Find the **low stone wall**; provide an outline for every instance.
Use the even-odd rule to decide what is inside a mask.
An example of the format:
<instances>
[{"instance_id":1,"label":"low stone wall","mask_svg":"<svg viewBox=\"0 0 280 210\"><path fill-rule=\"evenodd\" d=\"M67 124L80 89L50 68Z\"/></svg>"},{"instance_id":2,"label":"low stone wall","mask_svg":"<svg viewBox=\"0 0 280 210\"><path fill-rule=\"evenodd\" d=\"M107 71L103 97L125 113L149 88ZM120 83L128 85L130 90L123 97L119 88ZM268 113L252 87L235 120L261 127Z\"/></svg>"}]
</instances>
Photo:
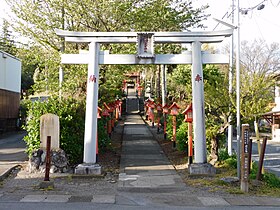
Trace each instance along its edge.
<instances>
[{"instance_id":1,"label":"low stone wall","mask_svg":"<svg viewBox=\"0 0 280 210\"><path fill-rule=\"evenodd\" d=\"M55 150L52 150L51 153L51 164L50 173L64 173L69 171L69 164L68 159L66 154L63 150L59 149ZM31 158L29 159L28 170L31 173L43 173L45 172L46 158L46 150L39 149L39 150L33 152Z\"/></svg>"}]
</instances>

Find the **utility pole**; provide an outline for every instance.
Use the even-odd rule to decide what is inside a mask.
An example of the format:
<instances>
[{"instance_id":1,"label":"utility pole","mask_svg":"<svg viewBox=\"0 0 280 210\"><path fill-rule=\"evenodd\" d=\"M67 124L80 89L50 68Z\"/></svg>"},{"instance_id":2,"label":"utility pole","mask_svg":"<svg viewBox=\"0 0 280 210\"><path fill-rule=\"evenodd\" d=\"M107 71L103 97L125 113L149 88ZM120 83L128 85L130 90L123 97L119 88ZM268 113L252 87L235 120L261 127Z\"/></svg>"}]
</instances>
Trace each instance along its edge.
<instances>
[{"instance_id":1,"label":"utility pole","mask_svg":"<svg viewBox=\"0 0 280 210\"><path fill-rule=\"evenodd\" d=\"M233 66L234 50L234 35L231 36L230 49L230 54L229 71L229 96L231 97L233 93L233 68L234 70ZM231 124L229 124L228 129L228 153L231 157L232 155L232 151L233 133L233 125ZM232 11L231 15L232 25L234 25L234 1L236 0L232 0ZM230 113L230 116L228 118L228 122L231 123L232 119L232 115ZM231 109L231 104L229 108Z\"/></svg>"},{"instance_id":2,"label":"utility pole","mask_svg":"<svg viewBox=\"0 0 280 210\"><path fill-rule=\"evenodd\" d=\"M237 131L237 175L240 180L240 120L241 122L240 117L240 10L239 12L240 8L239 0L237 0L237 32L236 57L236 115L237 123L236 127Z\"/></svg>"},{"instance_id":3,"label":"utility pole","mask_svg":"<svg viewBox=\"0 0 280 210\"><path fill-rule=\"evenodd\" d=\"M161 81L160 77L161 79L161 65L159 65L158 68L157 83L157 97L158 103L160 101L161 91L160 87Z\"/></svg>"},{"instance_id":4,"label":"utility pole","mask_svg":"<svg viewBox=\"0 0 280 210\"><path fill-rule=\"evenodd\" d=\"M64 74L62 65L60 65L59 70L59 97L61 97L62 93L62 85L64 78ZM65 28L65 23L64 18L65 20L65 15L64 0L62 1L61 16L62 14L61 18L62 18L61 22L62 30L66 29ZM65 48L65 38L63 37L61 37L60 50L61 55L63 52L64 54Z\"/></svg>"},{"instance_id":5,"label":"utility pole","mask_svg":"<svg viewBox=\"0 0 280 210\"><path fill-rule=\"evenodd\" d=\"M162 77L161 81L162 85L161 84L162 90L162 105L163 107L166 103L166 67L165 65L161 65L161 77Z\"/></svg>"}]
</instances>

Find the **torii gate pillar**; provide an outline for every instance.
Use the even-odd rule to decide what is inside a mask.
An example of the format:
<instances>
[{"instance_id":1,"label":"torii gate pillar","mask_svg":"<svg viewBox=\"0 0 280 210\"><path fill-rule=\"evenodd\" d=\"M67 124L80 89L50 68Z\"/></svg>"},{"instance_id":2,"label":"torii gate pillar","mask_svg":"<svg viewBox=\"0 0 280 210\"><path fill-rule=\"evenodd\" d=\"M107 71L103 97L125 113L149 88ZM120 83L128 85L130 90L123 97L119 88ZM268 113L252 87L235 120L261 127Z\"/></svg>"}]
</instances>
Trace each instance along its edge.
<instances>
[{"instance_id":1,"label":"torii gate pillar","mask_svg":"<svg viewBox=\"0 0 280 210\"><path fill-rule=\"evenodd\" d=\"M75 174L101 174L101 166L98 164L96 164L96 156L97 146L96 142L97 132L97 120L98 98L98 92L99 70L99 58L100 44L96 42L91 42L89 45L89 55L91 58L88 64L88 74L86 104L85 129L84 140L84 149L83 164L78 165L75 169Z\"/></svg>"},{"instance_id":2,"label":"torii gate pillar","mask_svg":"<svg viewBox=\"0 0 280 210\"><path fill-rule=\"evenodd\" d=\"M194 127L195 151L195 163L207 163L206 150L205 127L205 120L204 115L205 117L204 104L204 93L203 72L201 58L201 43L199 42L193 42L192 45L192 61L193 59L192 68L192 95L193 113Z\"/></svg>"},{"instance_id":3,"label":"torii gate pillar","mask_svg":"<svg viewBox=\"0 0 280 210\"><path fill-rule=\"evenodd\" d=\"M195 142L194 143L194 164L189 165L188 169L190 174L215 174L215 168L211 164L207 163L206 139L205 124L205 119L204 96L204 89L203 76L202 59L201 44L198 40L192 43L192 93L193 115L193 122L194 130L193 128Z\"/></svg>"}]
</instances>

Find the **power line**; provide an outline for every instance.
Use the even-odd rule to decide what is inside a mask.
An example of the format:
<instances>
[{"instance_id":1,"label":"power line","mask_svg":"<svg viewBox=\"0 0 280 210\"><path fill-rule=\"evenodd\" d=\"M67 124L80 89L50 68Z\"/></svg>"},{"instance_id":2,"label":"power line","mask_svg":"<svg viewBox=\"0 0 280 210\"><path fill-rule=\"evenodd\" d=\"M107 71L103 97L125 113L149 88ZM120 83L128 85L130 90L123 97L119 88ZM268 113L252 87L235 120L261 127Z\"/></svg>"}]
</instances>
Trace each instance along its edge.
<instances>
[{"instance_id":1,"label":"power line","mask_svg":"<svg viewBox=\"0 0 280 210\"><path fill-rule=\"evenodd\" d=\"M270 0L270 1L272 5L272 6L277 7L280 5L280 0L278 2L276 6L272 1L273 0Z\"/></svg>"},{"instance_id":2,"label":"power line","mask_svg":"<svg viewBox=\"0 0 280 210\"><path fill-rule=\"evenodd\" d=\"M261 10L265 7L264 3L268 0L263 0L263 1L256 5L251 7L245 8L240 8L240 10L238 10L242 13L240 14L247 15L248 13L248 12L253 10L257 8L257 10Z\"/></svg>"}]
</instances>

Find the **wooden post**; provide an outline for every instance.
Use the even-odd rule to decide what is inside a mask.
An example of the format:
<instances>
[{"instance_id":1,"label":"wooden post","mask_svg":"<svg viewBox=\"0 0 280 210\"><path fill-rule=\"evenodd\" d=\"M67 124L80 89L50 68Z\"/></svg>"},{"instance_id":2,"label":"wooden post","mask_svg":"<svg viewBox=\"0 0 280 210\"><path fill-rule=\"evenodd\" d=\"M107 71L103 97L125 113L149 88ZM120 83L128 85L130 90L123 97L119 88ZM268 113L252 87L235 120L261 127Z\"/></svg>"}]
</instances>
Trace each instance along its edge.
<instances>
[{"instance_id":1,"label":"wooden post","mask_svg":"<svg viewBox=\"0 0 280 210\"><path fill-rule=\"evenodd\" d=\"M262 170L264 158L265 152L267 141L267 137L264 137L262 146L261 151L259 162L258 167L258 172L256 178L257 180L261 180L262 174Z\"/></svg>"},{"instance_id":2,"label":"wooden post","mask_svg":"<svg viewBox=\"0 0 280 210\"><path fill-rule=\"evenodd\" d=\"M50 181L49 176L51 161L50 153L51 147L51 136L47 136L46 154L46 161L45 176L44 181Z\"/></svg>"},{"instance_id":3,"label":"wooden post","mask_svg":"<svg viewBox=\"0 0 280 210\"><path fill-rule=\"evenodd\" d=\"M107 121L107 129L109 138L111 139L111 135L112 131L111 122L110 116L108 117L109 119Z\"/></svg>"},{"instance_id":4,"label":"wooden post","mask_svg":"<svg viewBox=\"0 0 280 210\"><path fill-rule=\"evenodd\" d=\"M158 110L157 112L157 118L158 116L157 123L157 133L159 133L160 127L160 114L161 114Z\"/></svg>"},{"instance_id":5,"label":"wooden post","mask_svg":"<svg viewBox=\"0 0 280 210\"><path fill-rule=\"evenodd\" d=\"M252 140L250 137L249 142L249 161L248 161L250 165L249 168L249 174L250 174L252 166L252 159L251 161L252 157L251 159L252 155Z\"/></svg>"},{"instance_id":6,"label":"wooden post","mask_svg":"<svg viewBox=\"0 0 280 210\"><path fill-rule=\"evenodd\" d=\"M258 149L258 154L260 159L261 154L261 150L260 137L259 132L258 125L257 121L254 121L254 126L256 137ZM262 173L264 173L264 167L262 167Z\"/></svg>"},{"instance_id":7,"label":"wooden post","mask_svg":"<svg viewBox=\"0 0 280 210\"><path fill-rule=\"evenodd\" d=\"M115 117L116 121L120 120L119 119L119 107L118 109L119 105L117 105L115 109L116 114Z\"/></svg>"},{"instance_id":8,"label":"wooden post","mask_svg":"<svg viewBox=\"0 0 280 210\"><path fill-rule=\"evenodd\" d=\"M155 122L154 117L154 110L155 109L151 108L151 115L152 127L154 127L154 120Z\"/></svg>"},{"instance_id":9,"label":"wooden post","mask_svg":"<svg viewBox=\"0 0 280 210\"><path fill-rule=\"evenodd\" d=\"M189 165L192 164L193 160L193 150L192 146L193 148L192 143L192 123L190 122L188 122L188 163Z\"/></svg>"},{"instance_id":10,"label":"wooden post","mask_svg":"<svg viewBox=\"0 0 280 210\"><path fill-rule=\"evenodd\" d=\"M166 128L167 126L166 118L166 114L164 114L164 140L168 139L167 138Z\"/></svg>"},{"instance_id":11,"label":"wooden post","mask_svg":"<svg viewBox=\"0 0 280 210\"><path fill-rule=\"evenodd\" d=\"M242 192L248 192L249 188L249 170L250 166L249 159L249 124L243 124L242 127L242 139L241 158L241 185L240 187Z\"/></svg>"},{"instance_id":12,"label":"wooden post","mask_svg":"<svg viewBox=\"0 0 280 210\"><path fill-rule=\"evenodd\" d=\"M176 115L173 115L173 139L172 137L173 144L173 148L177 147L176 146Z\"/></svg>"}]
</instances>

